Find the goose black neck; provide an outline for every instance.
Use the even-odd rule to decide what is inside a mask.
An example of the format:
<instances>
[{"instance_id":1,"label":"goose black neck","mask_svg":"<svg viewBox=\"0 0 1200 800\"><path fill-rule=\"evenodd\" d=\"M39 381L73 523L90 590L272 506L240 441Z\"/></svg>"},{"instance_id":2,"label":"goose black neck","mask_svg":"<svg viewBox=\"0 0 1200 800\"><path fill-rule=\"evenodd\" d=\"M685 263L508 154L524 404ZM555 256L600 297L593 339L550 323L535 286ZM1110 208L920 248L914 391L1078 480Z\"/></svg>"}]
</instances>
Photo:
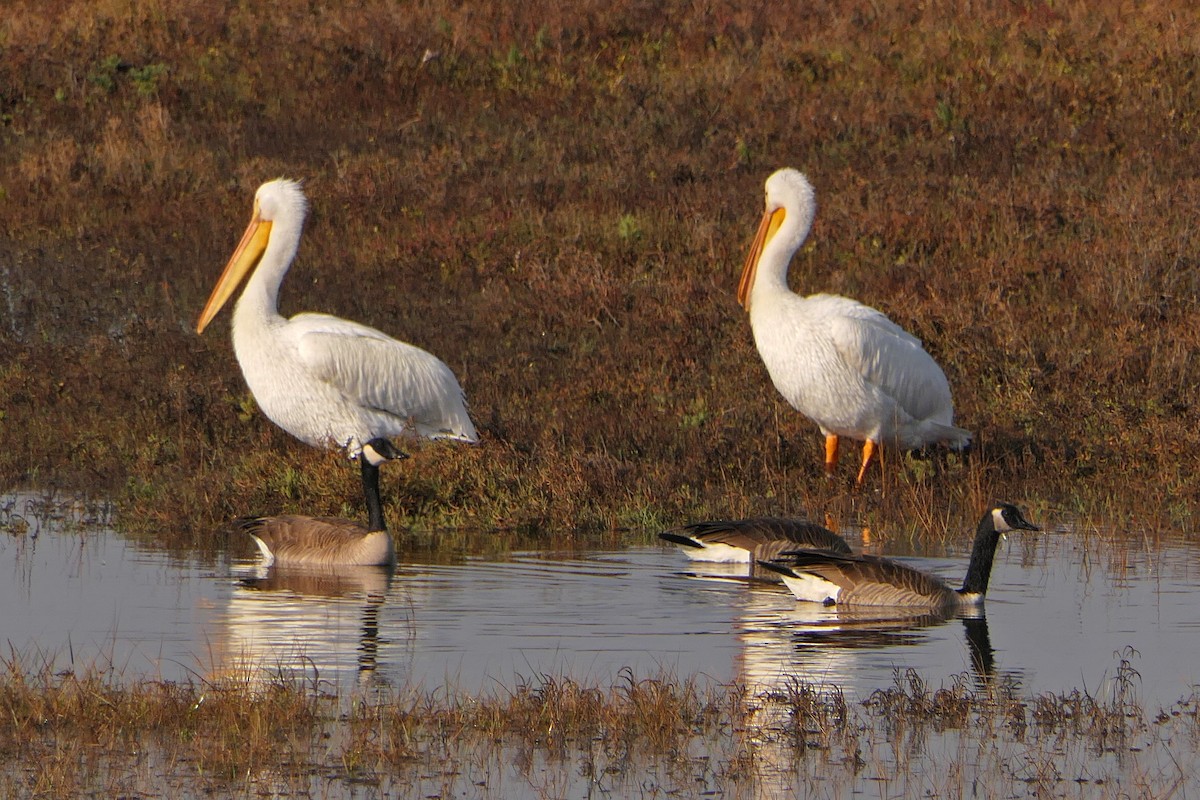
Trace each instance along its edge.
<instances>
[{"instance_id":1,"label":"goose black neck","mask_svg":"<svg viewBox=\"0 0 1200 800\"><path fill-rule=\"evenodd\" d=\"M384 520L379 489L379 467L370 463L366 457L359 456L364 494L369 518L369 531L386 531L386 526Z\"/></svg>"},{"instance_id":2,"label":"goose black neck","mask_svg":"<svg viewBox=\"0 0 1200 800\"><path fill-rule=\"evenodd\" d=\"M978 526L972 553L962 588L959 594L969 594L984 595L987 590L994 559L995 551L1000 539L1000 533L995 530L991 514L987 514L981 520Z\"/></svg>"},{"instance_id":3,"label":"goose black neck","mask_svg":"<svg viewBox=\"0 0 1200 800\"><path fill-rule=\"evenodd\" d=\"M986 616L981 614L976 617L966 616L962 618L972 665L976 672L978 679L986 684L994 673L995 653L991 644Z\"/></svg>"}]
</instances>

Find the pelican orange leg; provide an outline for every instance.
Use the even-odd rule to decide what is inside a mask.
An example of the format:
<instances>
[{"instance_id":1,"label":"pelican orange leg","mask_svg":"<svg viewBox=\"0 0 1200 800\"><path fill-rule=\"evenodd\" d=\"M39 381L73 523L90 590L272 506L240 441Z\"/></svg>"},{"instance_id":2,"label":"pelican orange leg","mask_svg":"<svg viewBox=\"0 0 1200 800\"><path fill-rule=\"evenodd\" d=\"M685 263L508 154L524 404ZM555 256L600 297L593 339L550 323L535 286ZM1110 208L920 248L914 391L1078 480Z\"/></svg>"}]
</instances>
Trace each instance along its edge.
<instances>
[{"instance_id":1,"label":"pelican orange leg","mask_svg":"<svg viewBox=\"0 0 1200 800\"><path fill-rule=\"evenodd\" d=\"M858 473L856 484L861 486L863 482L868 468L877 455L882 459L882 449L875 441L868 439L863 446L862 464Z\"/></svg>"},{"instance_id":2,"label":"pelican orange leg","mask_svg":"<svg viewBox=\"0 0 1200 800\"><path fill-rule=\"evenodd\" d=\"M831 478L835 475L838 457L839 443L839 437L835 434L827 434L825 441L825 459L824 466L827 479Z\"/></svg>"}]
</instances>

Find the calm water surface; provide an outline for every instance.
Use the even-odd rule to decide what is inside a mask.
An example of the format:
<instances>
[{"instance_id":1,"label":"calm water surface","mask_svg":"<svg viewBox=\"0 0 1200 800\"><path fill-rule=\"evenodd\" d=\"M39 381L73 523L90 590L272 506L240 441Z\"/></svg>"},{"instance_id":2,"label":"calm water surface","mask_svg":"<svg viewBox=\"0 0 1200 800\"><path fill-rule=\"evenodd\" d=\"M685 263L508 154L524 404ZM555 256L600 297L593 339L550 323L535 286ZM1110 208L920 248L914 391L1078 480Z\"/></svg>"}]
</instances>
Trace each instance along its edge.
<instances>
[{"instance_id":1,"label":"calm water surface","mask_svg":"<svg viewBox=\"0 0 1200 800\"><path fill-rule=\"evenodd\" d=\"M453 566L403 562L393 575L369 568L332 575L262 570L254 561L220 560L212 564L144 548L101 526L63 526L50 520L0 537L0 641L30 669L48 661L57 668L112 667L124 676L180 680L231 674L265 676L293 670L333 688L446 686L469 692L509 687L544 674L603 685L629 667L638 678L660 675L778 685L793 679L842 686L850 700L893 685L896 668L913 668L935 688L966 674L971 680L1002 677L1031 694L1076 689L1104 692L1124 655L1141 676L1140 696L1147 707L1172 704L1200 682L1200 585L1195 548L1181 543L1130 550L1060 531L1015 536L1000 545L984 619L860 618L796 603L782 587L750 585L730 578L735 568L711 566L703 575L676 550L656 547L572 554L519 553L503 560L469 559ZM962 579L968 553L964 551L936 557L905 556L953 580Z\"/></svg>"}]
</instances>

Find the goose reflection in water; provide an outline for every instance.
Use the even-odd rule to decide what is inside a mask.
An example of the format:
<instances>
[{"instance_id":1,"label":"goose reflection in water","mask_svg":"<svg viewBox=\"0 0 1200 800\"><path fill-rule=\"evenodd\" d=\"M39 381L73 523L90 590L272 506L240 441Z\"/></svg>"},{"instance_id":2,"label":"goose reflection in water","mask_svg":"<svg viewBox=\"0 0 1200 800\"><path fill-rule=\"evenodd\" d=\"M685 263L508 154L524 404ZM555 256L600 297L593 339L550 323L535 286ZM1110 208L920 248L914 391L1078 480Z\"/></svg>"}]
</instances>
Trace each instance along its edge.
<instances>
[{"instance_id":1,"label":"goose reflection in water","mask_svg":"<svg viewBox=\"0 0 1200 800\"><path fill-rule=\"evenodd\" d=\"M841 609L800 604L793 608L780 608L778 591L769 587L752 585L738 623L744 663L742 671L747 683L777 684L779 680L800 680L819 685L856 686L862 660L872 651L885 651L889 648L924 645L929 642L933 629L956 620L961 621L966 646L964 664L978 687L989 686L1000 675L1012 682L1019 680L1016 674L998 673L986 616L982 609L950 609L924 613L902 608Z\"/></svg>"},{"instance_id":2,"label":"goose reflection in water","mask_svg":"<svg viewBox=\"0 0 1200 800\"><path fill-rule=\"evenodd\" d=\"M380 647L413 646L413 629L397 629L393 620L388 620L386 635L380 636L380 617L386 603L393 599L393 568L376 566L340 567L333 569L258 566L236 583L224 621L225 640L217 644L218 665L221 673L253 684L298 677L339 687L352 679L361 685L393 684L397 681L379 674L380 663L393 670L403 660L390 653L381 659Z\"/></svg>"},{"instance_id":3,"label":"goose reflection in water","mask_svg":"<svg viewBox=\"0 0 1200 800\"><path fill-rule=\"evenodd\" d=\"M876 687L862 685L862 674L879 675L878 663L867 669L867 663L885 661L896 648L930 645L935 630L960 618L964 630L966 647L963 662L977 688L992 686L997 676L986 616L979 610L952 610L921 614L909 609L878 608L853 610L791 602L792 598L773 585L744 580L747 590L734 594L739 611L734 621L740 645L734 666L735 679L748 691L748 729L756 733L745 745L753 750L758 778L757 796L767 798L799 796L814 777L797 774L796 747L816 746L831 752L827 763L852 762L854 752L838 753L841 742L831 735L836 726L822 726L822 713L831 713L829 704L844 693L846 700L863 699Z\"/></svg>"}]
</instances>

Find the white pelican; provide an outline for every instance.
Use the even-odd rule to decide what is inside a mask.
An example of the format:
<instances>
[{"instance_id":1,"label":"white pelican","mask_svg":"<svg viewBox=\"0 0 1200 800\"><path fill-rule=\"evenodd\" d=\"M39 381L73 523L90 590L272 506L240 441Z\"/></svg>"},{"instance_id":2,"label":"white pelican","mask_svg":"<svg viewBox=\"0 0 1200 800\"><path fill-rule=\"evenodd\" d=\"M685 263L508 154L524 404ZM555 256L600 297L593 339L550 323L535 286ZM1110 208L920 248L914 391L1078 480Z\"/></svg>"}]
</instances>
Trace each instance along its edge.
<instances>
[{"instance_id":1,"label":"white pelican","mask_svg":"<svg viewBox=\"0 0 1200 800\"><path fill-rule=\"evenodd\" d=\"M402 455L387 438L402 435L477 441L477 432L467 412L463 391L449 366L429 353L362 324L321 313L300 313L287 320L278 313L277 299L282 281L298 249L308 204L298 182L281 179L262 184L255 196L252 219L201 313L196 330L201 334L249 272L250 276L233 312L232 343L246 381L263 413L281 428L310 446L344 448L349 457L359 459L372 530L384 530L377 485L377 464Z\"/></svg>"},{"instance_id":2,"label":"white pelican","mask_svg":"<svg viewBox=\"0 0 1200 800\"><path fill-rule=\"evenodd\" d=\"M979 523L964 583L960 589L954 589L939 578L899 562L878 556L837 554L826 550L798 550L782 554L779 560L761 562L761 566L781 574L786 585L799 600L823 603L827 605L917 607L931 610L978 606L982 604L987 590L996 547L1003 533L1015 530L1038 531L1038 527L1027 521L1016 507L1007 503L1000 503L985 512Z\"/></svg>"},{"instance_id":3,"label":"white pelican","mask_svg":"<svg viewBox=\"0 0 1200 800\"><path fill-rule=\"evenodd\" d=\"M821 525L802 520L762 517L737 520L708 521L695 523L659 533L659 538L677 545L688 558L697 561L728 563L751 563L777 557L784 551L800 548L814 548L849 554L851 550L842 537Z\"/></svg>"},{"instance_id":4,"label":"white pelican","mask_svg":"<svg viewBox=\"0 0 1200 800\"><path fill-rule=\"evenodd\" d=\"M815 422L825 436L825 473L832 474L836 465L839 435L864 441L862 464L856 480L860 485L872 460L884 442L908 450L939 442L958 449L970 442L971 433L953 425L953 407L948 383L942 370L917 340L877 310L845 297L823 294L801 297L788 288L787 273L790 260L809 234L815 212L815 192L806 177L794 169L780 169L766 180L766 208L739 283L738 300L749 314L756 345L776 387L791 406Z\"/></svg>"}]
</instances>

